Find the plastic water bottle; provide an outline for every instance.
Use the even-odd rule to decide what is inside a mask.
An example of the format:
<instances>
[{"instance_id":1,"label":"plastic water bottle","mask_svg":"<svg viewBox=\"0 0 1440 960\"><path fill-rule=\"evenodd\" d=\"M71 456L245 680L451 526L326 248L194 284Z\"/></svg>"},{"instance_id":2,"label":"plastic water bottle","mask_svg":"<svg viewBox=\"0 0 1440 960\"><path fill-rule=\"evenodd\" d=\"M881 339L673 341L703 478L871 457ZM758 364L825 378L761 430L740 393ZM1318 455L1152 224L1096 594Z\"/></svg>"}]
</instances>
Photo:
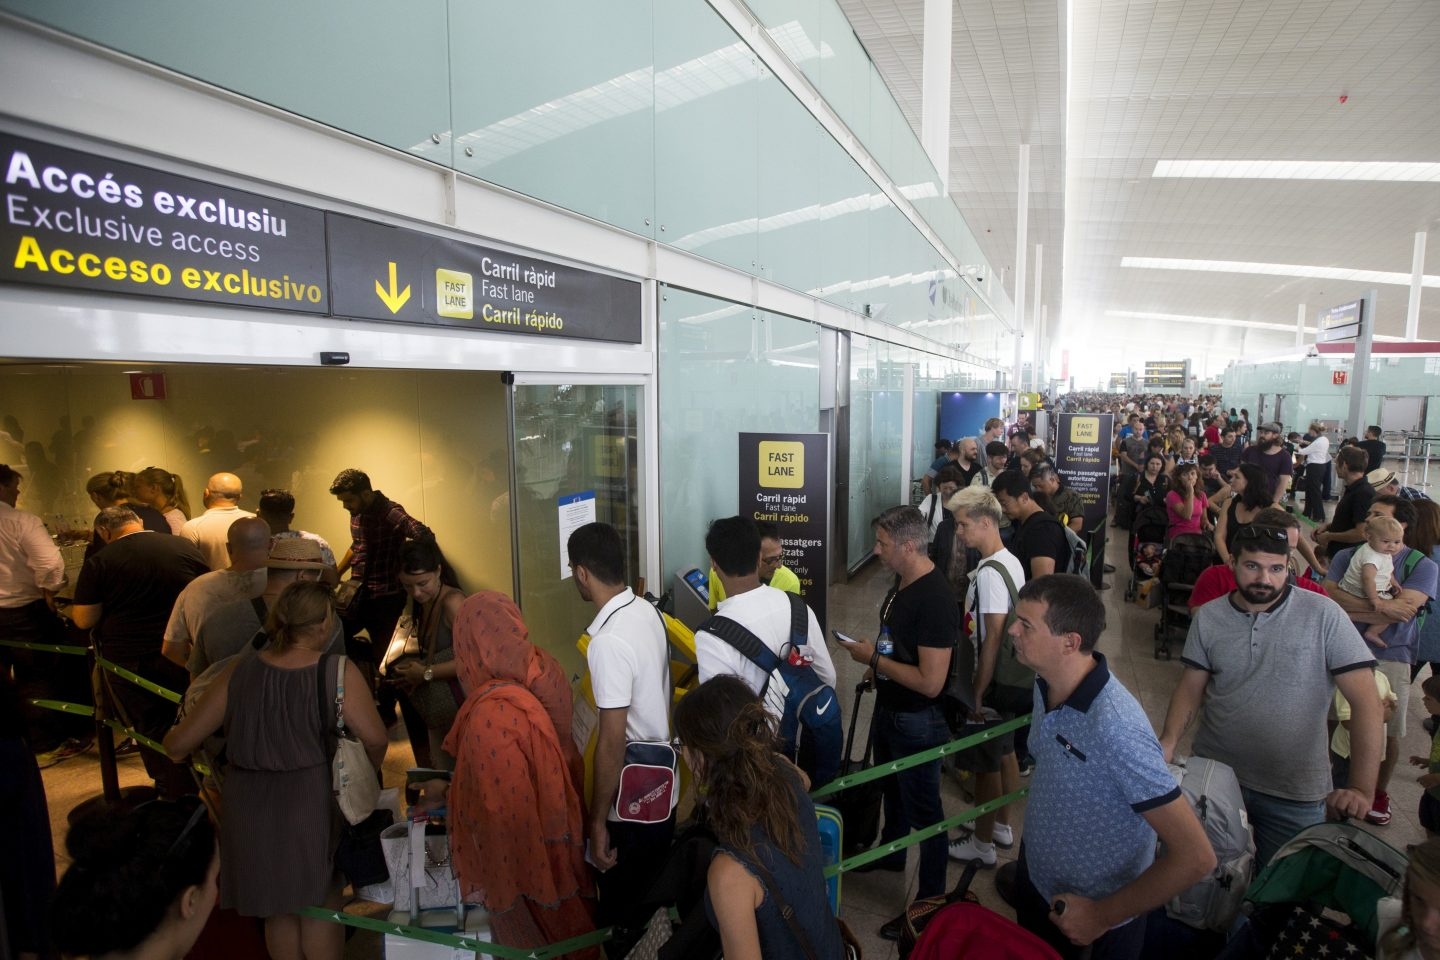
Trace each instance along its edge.
<instances>
[{"instance_id":1,"label":"plastic water bottle","mask_svg":"<svg viewBox=\"0 0 1440 960\"><path fill-rule=\"evenodd\" d=\"M894 643L892 639L887 625L882 625L881 633L876 645L878 654L882 656L889 656L893 654L894 648ZM889 679L877 669L875 675L877 680Z\"/></svg>"}]
</instances>

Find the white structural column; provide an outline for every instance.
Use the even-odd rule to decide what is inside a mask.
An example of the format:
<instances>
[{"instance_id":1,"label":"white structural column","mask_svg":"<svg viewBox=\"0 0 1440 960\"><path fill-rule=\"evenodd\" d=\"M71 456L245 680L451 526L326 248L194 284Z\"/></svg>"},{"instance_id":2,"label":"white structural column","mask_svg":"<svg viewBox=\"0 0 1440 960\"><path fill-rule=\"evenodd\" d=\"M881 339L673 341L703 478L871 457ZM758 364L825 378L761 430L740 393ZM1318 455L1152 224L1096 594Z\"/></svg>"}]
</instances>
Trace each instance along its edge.
<instances>
[{"instance_id":1,"label":"white structural column","mask_svg":"<svg viewBox=\"0 0 1440 960\"><path fill-rule=\"evenodd\" d=\"M1302 303L1298 305L1297 314L1295 336L1295 345L1300 346L1304 345L1305 339L1305 324L1308 309L1307 304Z\"/></svg>"},{"instance_id":2,"label":"white structural column","mask_svg":"<svg viewBox=\"0 0 1440 960\"><path fill-rule=\"evenodd\" d=\"M953 0L925 0L923 29L922 68L921 139L924 148L936 170L945 196L949 193L949 175L953 18Z\"/></svg>"},{"instance_id":3,"label":"white structural column","mask_svg":"<svg viewBox=\"0 0 1440 960\"><path fill-rule=\"evenodd\" d=\"M1047 336L1048 328L1048 304L1041 304L1039 313L1038 328L1036 332L1037 342L1041 345L1037 350L1036 372L1035 376L1038 390L1046 389L1050 378L1041 376L1048 367L1048 360L1050 353ZM1037 286L1036 299L1040 299L1040 293Z\"/></svg>"},{"instance_id":4,"label":"white structural column","mask_svg":"<svg viewBox=\"0 0 1440 960\"><path fill-rule=\"evenodd\" d=\"M1027 389L1031 392L1038 392L1040 388L1040 370L1044 331L1042 312L1042 292L1043 244L1036 243L1034 250L1033 309L1031 363L1031 373Z\"/></svg>"},{"instance_id":5,"label":"white structural column","mask_svg":"<svg viewBox=\"0 0 1440 960\"><path fill-rule=\"evenodd\" d=\"M1014 355L1014 371L1010 381L1019 391L1023 369L1023 337L1025 325L1026 263L1028 219L1030 144L1021 144L1019 148L1017 216L1017 232L1013 287L1014 311L1013 316L1016 339Z\"/></svg>"},{"instance_id":6,"label":"white structural column","mask_svg":"<svg viewBox=\"0 0 1440 960\"><path fill-rule=\"evenodd\" d=\"M1427 235L1424 230L1415 234L1411 281L1410 285L1405 334L1405 341L1415 341L1419 339L1419 316L1425 261Z\"/></svg>"}]
</instances>

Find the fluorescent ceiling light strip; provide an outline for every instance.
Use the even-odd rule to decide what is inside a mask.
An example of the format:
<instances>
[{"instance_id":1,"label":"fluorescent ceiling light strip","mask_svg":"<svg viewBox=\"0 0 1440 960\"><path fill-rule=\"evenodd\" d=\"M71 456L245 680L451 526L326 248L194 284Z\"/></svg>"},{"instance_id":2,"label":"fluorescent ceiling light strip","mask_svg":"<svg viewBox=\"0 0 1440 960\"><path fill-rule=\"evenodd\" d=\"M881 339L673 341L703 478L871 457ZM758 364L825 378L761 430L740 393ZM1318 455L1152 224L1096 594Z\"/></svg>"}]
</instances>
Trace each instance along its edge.
<instances>
[{"instance_id":1,"label":"fluorescent ceiling light strip","mask_svg":"<svg viewBox=\"0 0 1440 960\"><path fill-rule=\"evenodd\" d=\"M1103 316L1121 319L1153 320L1169 322L1246 328L1253 329L1269 329L1292 332L1296 329L1294 324L1287 324L1216 317L1170 314L1142 311L1106 310ZM1314 334L1318 330L1312 326L1306 326L1305 332Z\"/></svg>"},{"instance_id":2,"label":"fluorescent ceiling light strip","mask_svg":"<svg viewBox=\"0 0 1440 960\"><path fill-rule=\"evenodd\" d=\"M1172 258L1132 257L1122 257L1121 266L1140 269L1174 270L1282 276L1409 286L1412 274L1405 272L1364 270L1340 267L1325 267L1308 265ZM1426 287L1440 287L1440 276L1425 275L1421 284Z\"/></svg>"},{"instance_id":3,"label":"fluorescent ceiling light strip","mask_svg":"<svg viewBox=\"0 0 1440 960\"><path fill-rule=\"evenodd\" d=\"M1440 163L1428 162L1348 161L1264 160L1161 160L1156 163L1152 176L1156 178L1206 178L1409 182L1440 183Z\"/></svg>"},{"instance_id":4,"label":"fluorescent ceiling light strip","mask_svg":"<svg viewBox=\"0 0 1440 960\"><path fill-rule=\"evenodd\" d=\"M1293 333L1296 328L1294 324L1277 323L1202 316L1168 314L1142 311L1106 310L1103 316L1120 319L1154 320L1168 322L1200 324L1204 325L1237 327L1251 329L1270 330ZM1373 340L1388 342L1406 342L1404 337L1380 335L1375 335ZM1311 334L1319 332L1315 326L1305 326L1304 331Z\"/></svg>"}]
</instances>

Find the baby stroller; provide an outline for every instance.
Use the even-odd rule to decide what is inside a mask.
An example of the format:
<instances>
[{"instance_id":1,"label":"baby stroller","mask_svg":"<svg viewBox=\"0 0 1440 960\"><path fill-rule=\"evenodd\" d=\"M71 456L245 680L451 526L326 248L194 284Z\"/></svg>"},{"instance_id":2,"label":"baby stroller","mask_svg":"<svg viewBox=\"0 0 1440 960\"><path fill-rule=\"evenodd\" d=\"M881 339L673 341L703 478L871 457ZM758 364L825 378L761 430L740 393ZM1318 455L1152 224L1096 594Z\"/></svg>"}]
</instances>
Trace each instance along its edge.
<instances>
[{"instance_id":1,"label":"baby stroller","mask_svg":"<svg viewBox=\"0 0 1440 960\"><path fill-rule=\"evenodd\" d=\"M1226 946L1225 960L1258 960L1269 955L1277 945L1288 956L1372 957L1378 933L1377 900L1400 893L1407 864L1406 856L1361 828L1349 823L1325 823L1306 828L1283 846L1246 891L1246 908L1251 920ZM1349 918L1346 924L1322 913L1335 910ZM1327 942L1331 945L1327 953L1308 952Z\"/></svg>"},{"instance_id":2,"label":"baby stroller","mask_svg":"<svg viewBox=\"0 0 1440 960\"><path fill-rule=\"evenodd\" d=\"M1211 563L1214 547L1210 536L1203 534L1180 534L1173 539L1163 554L1158 573L1162 595L1160 607L1160 621L1155 628L1154 655L1156 659L1171 659L1169 644L1176 636L1183 643L1190 624L1189 599L1194 586L1200 575Z\"/></svg>"},{"instance_id":3,"label":"baby stroller","mask_svg":"<svg viewBox=\"0 0 1440 960\"><path fill-rule=\"evenodd\" d=\"M1131 576L1125 596L1126 601L1135 601L1141 582L1158 576L1164 552L1164 539L1168 521L1164 507L1148 504L1137 512L1131 530L1130 542Z\"/></svg>"}]
</instances>

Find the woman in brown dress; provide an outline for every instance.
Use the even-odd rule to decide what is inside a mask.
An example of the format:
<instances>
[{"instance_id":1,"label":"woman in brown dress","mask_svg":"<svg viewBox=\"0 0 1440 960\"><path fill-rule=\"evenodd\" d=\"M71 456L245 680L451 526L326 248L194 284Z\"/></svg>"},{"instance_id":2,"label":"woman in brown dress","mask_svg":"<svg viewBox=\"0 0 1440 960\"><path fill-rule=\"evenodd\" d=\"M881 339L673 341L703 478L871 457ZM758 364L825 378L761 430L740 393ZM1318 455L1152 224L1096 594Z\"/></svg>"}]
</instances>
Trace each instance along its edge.
<instances>
[{"instance_id":1,"label":"woman in brown dress","mask_svg":"<svg viewBox=\"0 0 1440 960\"><path fill-rule=\"evenodd\" d=\"M267 947L272 960L338 960L343 952L344 929L336 924L300 917L296 911L309 906L339 906L340 881L332 863L339 836L339 813L332 795L330 753L326 733L333 728L337 666L344 662L344 702L342 713L346 728L361 740L375 769L381 767L387 742L386 731L359 668L352 662L321 655L330 642L334 616L327 585L303 580L284 589L266 621L270 644L258 654L241 653L163 742L171 758L181 760L223 724L227 733L227 760L221 828L222 864L221 903L242 915L264 918Z\"/></svg>"}]
</instances>

